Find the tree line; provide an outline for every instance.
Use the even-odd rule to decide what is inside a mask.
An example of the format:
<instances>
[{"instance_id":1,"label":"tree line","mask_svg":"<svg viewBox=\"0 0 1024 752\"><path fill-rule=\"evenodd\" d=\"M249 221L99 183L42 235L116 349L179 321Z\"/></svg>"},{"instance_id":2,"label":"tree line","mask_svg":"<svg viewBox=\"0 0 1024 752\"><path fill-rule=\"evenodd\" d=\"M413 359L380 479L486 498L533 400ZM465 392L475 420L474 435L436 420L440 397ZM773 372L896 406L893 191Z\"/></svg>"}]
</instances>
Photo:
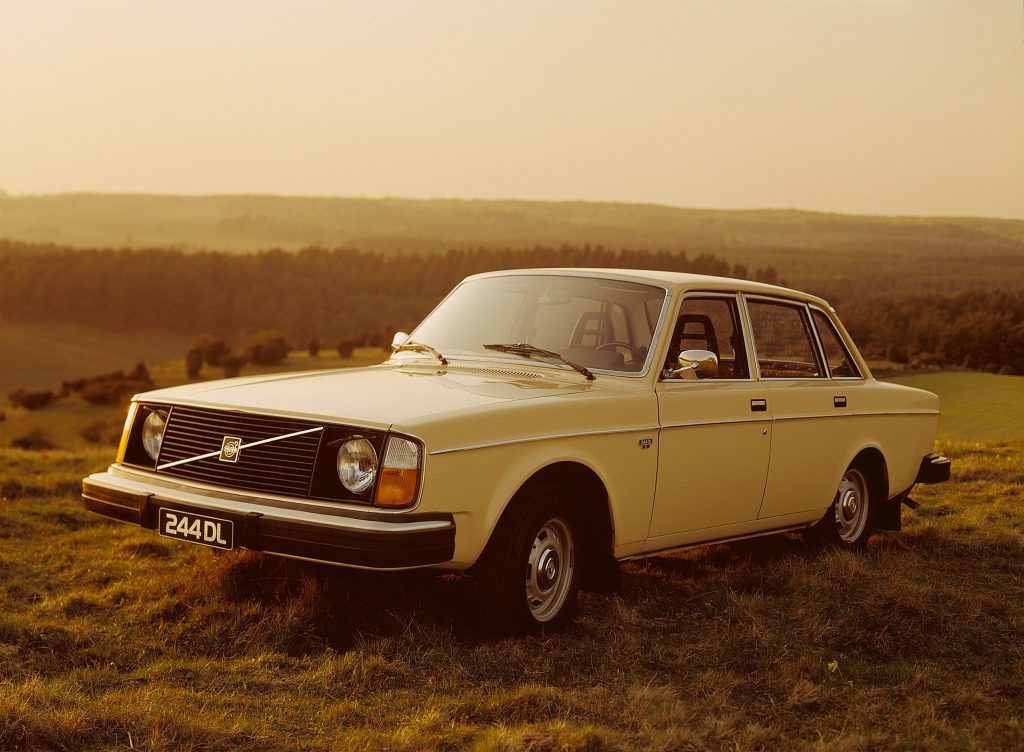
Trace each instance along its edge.
<instances>
[{"instance_id":1,"label":"tree line","mask_svg":"<svg viewBox=\"0 0 1024 752\"><path fill-rule=\"evenodd\" d=\"M609 250L589 247L534 248L527 250L453 250L441 256L390 255L344 250L309 249L297 252L270 251L242 256L210 252L190 254L167 250L150 251L45 249L0 242L0 319L23 322L77 322L112 331L125 330L148 331L157 329L235 339L263 331L279 331L298 343L316 334L331 342L340 337L411 328L461 279L471 274L507 268L560 266L642 268L755 278L770 282L779 281L772 266L751 269L705 253L692 257L684 253Z\"/></svg>"},{"instance_id":2,"label":"tree line","mask_svg":"<svg viewBox=\"0 0 1024 752\"><path fill-rule=\"evenodd\" d=\"M75 322L114 332L163 330L201 336L186 359L195 368L207 363L231 371L241 362L270 363L295 347L313 346L345 349L362 345L385 346L394 330L411 330L461 278L476 273L508 268L567 267L633 268L710 274L786 284L773 264L748 267L711 253L623 250L586 246L536 247L524 250L502 249L452 250L442 255L386 254L312 248L296 252L269 251L247 255L208 252L187 254L174 250L80 250L0 241L0 320L31 323ZM883 258L845 269L843 279L835 279L824 256L816 277L799 287L833 301L861 349L874 358L909 364L955 366L1024 374L1024 291L1013 270L1004 273L1007 291L933 293L930 283L915 289L912 281L882 288L868 282L886 269ZM249 341L249 345L239 352L208 347L214 341Z\"/></svg>"},{"instance_id":3,"label":"tree line","mask_svg":"<svg viewBox=\"0 0 1024 752\"><path fill-rule=\"evenodd\" d=\"M865 298L851 301L837 310L858 346L869 358L916 366L955 366L998 373L1024 375L1024 293L997 291L948 295L923 294Z\"/></svg>"}]
</instances>

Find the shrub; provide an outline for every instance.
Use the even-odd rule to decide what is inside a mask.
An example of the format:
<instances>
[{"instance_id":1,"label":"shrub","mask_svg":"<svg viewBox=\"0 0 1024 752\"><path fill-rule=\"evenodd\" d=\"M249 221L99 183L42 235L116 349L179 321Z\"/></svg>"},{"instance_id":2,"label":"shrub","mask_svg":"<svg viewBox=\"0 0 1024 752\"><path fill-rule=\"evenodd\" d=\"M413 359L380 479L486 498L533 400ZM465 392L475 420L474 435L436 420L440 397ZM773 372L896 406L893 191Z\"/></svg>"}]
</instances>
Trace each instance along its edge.
<instances>
[{"instance_id":1,"label":"shrub","mask_svg":"<svg viewBox=\"0 0 1024 752\"><path fill-rule=\"evenodd\" d=\"M228 352L221 357L217 365L223 369L226 377L235 377L239 375L242 368L247 362L246 357L242 355Z\"/></svg>"},{"instance_id":2,"label":"shrub","mask_svg":"<svg viewBox=\"0 0 1024 752\"><path fill-rule=\"evenodd\" d=\"M12 446L24 450L34 450L38 451L56 449L56 445L51 442L43 431L37 428L25 435L15 439L12 442Z\"/></svg>"},{"instance_id":3,"label":"shrub","mask_svg":"<svg viewBox=\"0 0 1024 752\"><path fill-rule=\"evenodd\" d=\"M105 378L92 381L84 386L80 392L83 399L92 404L107 404L111 405L120 404L136 393L152 388L153 384L151 381L139 381L127 379Z\"/></svg>"},{"instance_id":4,"label":"shrub","mask_svg":"<svg viewBox=\"0 0 1024 752\"><path fill-rule=\"evenodd\" d=\"M311 357L318 357L319 352L320 348L320 342L316 337L312 337L307 344L307 348L308 352Z\"/></svg>"},{"instance_id":5,"label":"shrub","mask_svg":"<svg viewBox=\"0 0 1024 752\"><path fill-rule=\"evenodd\" d=\"M230 348L223 339L218 339L208 336L202 336L194 340L189 352L193 350L198 350L202 355L204 363L212 367L217 367L221 358L230 352Z\"/></svg>"},{"instance_id":6,"label":"shrub","mask_svg":"<svg viewBox=\"0 0 1024 752\"><path fill-rule=\"evenodd\" d=\"M148 369L144 362L140 361L135 366L133 370L128 374L128 378L136 381L152 383Z\"/></svg>"},{"instance_id":7,"label":"shrub","mask_svg":"<svg viewBox=\"0 0 1024 752\"><path fill-rule=\"evenodd\" d=\"M55 398L53 391L26 392L23 388L9 394L9 400L12 406L17 407L22 407L28 410L35 410L47 406L52 403Z\"/></svg>"},{"instance_id":8,"label":"shrub","mask_svg":"<svg viewBox=\"0 0 1024 752\"><path fill-rule=\"evenodd\" d=\"M204 356L202 351L199 347L194 347L187 352L185 356L185 363L187 378L194 379L198 377L204 362Z\"/></svg>"},{"instance_id":9,"label":"shrub","mask_svg":"<svg viewBox=\"0 0 1024 752\"><path fill-rule=\"evenodd\" d=\"M106 374L67 381L63 382L63 393L79 392L84 400L92 404L119 404L133 394L150 389L154 386L147 367L143 362L138 362L130 373L126 374L121 370Z\"/></svg>"},{"instance_id":10,"label":"shrub","mask_svg":"<svg viewBox=\"0 0 1024 752\"><path fill-rule=\"evenodd\" d=\"M346 338L339 341L336 346L337 351L340 357L346 359L351 357L356 345L355 341L351 338Z\"/></svg>"},{"instance_id":11,"label":"shrub","mask_svg":"<svg viewBox=\"0 0 1024 752\"><path fill-rule=\"evenodd\" d=\"M1013 367L1008 364L1001 366L998 372L1001 375L1013 375L1014 371ZM0 420L2 420L2 417L0 417Z\"/></svg>"},{"instance_id":12,"label":"shrub","mask_svg":"<svg viewBox=\"0 0 1024 752\"><path fill-rule=\"evenodd\" d=\"M291 348L282 334L271 332L265 332L256 336L250 343L246 349L246 357L249 362L256 365L275 365L281 363L286 357Z\"/></svg>"},{"instance_id":13,"label":"shrub","mask_svg":"<svg viewBox=\"0 0 1024 752\"><path fill-rule=\"evenodd\" d=\"M80 391L88 381L86 377L73 380L66 380L62 382L62 392L65 396L71 392Z\"/></svg>"}]
</instances>

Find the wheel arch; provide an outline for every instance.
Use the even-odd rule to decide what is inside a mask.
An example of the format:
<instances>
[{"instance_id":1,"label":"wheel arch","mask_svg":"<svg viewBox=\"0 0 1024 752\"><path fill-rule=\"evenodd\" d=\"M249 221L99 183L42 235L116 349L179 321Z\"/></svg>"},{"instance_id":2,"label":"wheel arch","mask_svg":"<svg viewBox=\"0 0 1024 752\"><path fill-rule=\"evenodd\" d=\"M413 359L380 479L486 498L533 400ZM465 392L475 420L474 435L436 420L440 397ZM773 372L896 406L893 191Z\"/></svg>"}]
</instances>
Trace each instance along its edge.
<instances>
[{"instance_id":1,"label":"wheel arch","mask_svg":"<svg viewBox=\"0 0 1024 752\"><path fill-rule=\"evenodd\" d=\"M552 484L567 490L575 515L575 520L580 526L584 553L583 585L586 589L605 591L617 589L617 565L613 553L615 529L614 516L607 484L596 470L578 459L559 459L537 469L521 482L504 506L489 534L482 556L486 555L496 535L500 533L510 516L515 514L530 490L539 485Z\"/></svg>"},{"instance_id":2,"label":"wheel arch","mask_svg":"<svg viewBox=\"0 0 1024 752\"><path fill-rule=\"evenodd\" d=\"M878 500L883 504L889 497L889 474L887 461L880 447L872 445L861 448L846 466L861 465L869 471L869 480Z\"/></svg>"}]
</instances>

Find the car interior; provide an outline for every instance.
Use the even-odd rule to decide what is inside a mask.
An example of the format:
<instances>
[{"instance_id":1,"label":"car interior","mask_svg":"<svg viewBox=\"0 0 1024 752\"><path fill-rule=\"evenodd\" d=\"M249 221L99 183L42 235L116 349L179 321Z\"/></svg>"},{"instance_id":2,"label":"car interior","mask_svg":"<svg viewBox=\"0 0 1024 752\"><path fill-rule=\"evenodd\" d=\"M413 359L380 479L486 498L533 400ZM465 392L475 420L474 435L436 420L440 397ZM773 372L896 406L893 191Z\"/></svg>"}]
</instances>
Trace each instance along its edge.
<instances>
[{"instance_id":1,"label":"car interior","mask_svg":"<svg viewBox=\"0 0 1024 752\"><path fill-rule=\"evenodd\" d=\"M680 352L695 349L706 350L715 354L719 362L718 375L710 378L723 379L738 379L747 378L746 358L739 328L736 324L735 310L732 303L726 299L687 299L683 305L683 310L677 319L664 366L665 371L676 368ZM727 347L720 345L719 334ZM720 319L717 328L715 318ZM701 309L705 312L696 312Z\"/></svg>"}]
</instances>

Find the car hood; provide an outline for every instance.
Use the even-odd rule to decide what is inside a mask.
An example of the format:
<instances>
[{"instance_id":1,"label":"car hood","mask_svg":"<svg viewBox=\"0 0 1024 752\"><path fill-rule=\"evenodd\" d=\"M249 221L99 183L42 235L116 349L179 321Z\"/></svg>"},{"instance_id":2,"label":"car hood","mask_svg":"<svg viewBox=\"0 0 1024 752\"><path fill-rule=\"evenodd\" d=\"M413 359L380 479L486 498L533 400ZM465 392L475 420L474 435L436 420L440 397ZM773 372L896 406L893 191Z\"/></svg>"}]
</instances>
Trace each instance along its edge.
<instances>
[{"instance_id":1,"label":"car hood","mask_svg":"<svg viewBox=\"0 0 1024 752\"><path fill-rule=\"evenodd\" d=\"M548 368L513 370L498 368L450 368L443 371L428 367L382 365L364 368L281 374L203 382L138 394L138 400L279 414L384 429L433 415L481 408L514 401L573 394L589 390L592 383L577 374Z\"/></svg>"}]
</instances>

